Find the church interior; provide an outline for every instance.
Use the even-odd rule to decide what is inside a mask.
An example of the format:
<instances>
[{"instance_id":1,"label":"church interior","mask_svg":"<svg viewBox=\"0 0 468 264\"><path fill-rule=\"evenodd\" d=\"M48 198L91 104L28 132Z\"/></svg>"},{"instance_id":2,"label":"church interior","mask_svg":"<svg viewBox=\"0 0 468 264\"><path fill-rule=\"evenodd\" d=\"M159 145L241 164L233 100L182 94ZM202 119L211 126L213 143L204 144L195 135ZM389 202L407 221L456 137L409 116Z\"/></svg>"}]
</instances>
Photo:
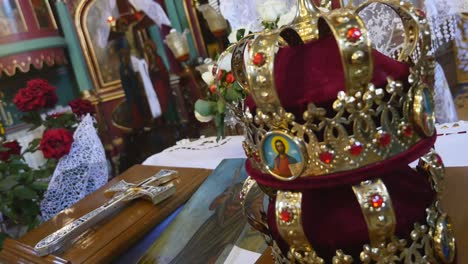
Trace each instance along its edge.
<instances>
[{"instance_id":1,"label":"church interior","mask_svg":"<svg viewBox=\"0 0 468 264\"><path fill-rule=\"evenodd\" d=\"M0 263L308 263L312 264L391 263L468 263L468 207L462 202L468 198L464 187L468 187L468 79L468 0L1 0L0 5Z\"/></svg>"}]
</instances>

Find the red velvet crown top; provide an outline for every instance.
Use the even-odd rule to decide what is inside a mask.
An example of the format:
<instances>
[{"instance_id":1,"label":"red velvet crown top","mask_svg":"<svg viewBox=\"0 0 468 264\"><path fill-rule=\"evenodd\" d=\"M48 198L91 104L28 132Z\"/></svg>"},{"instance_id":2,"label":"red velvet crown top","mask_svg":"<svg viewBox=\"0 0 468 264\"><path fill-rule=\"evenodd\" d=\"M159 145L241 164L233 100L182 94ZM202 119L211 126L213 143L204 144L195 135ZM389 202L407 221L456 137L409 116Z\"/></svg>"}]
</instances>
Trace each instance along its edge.
<instances>
[{"instance_id":1,"label":"red velvet crown top","mask_svg":"<svg viewBox=\"0 0 468 264\"><path fill-rule=\"evenodd\" d=\"M434 199L434 195L425 176L408 167L409 163L428 152L435 142L435 136L423 140L407 151L382 162L350 171L315 177L301 177L293 181L285 182L256 170L247 161L246 170L259 184L278 189L299 191L303 192L302 209L302 221L306 235L318 254L325 259L331 259L337 249L341 249L358 259L363 245L369 242L367 226L351 187L367 179L380 178L386 185L392 200L397 220L396 235L407 239L414 223L425 223L425 210ZM278 95L284 108L299 118L309 102L330 109L339 91L345 90L345 82L340 54L335 39L331 37L326 37L320 40L299 46L281 48L275 58L275 78ZM374 68L372 83L379 88L385 87L388 76L406 83L409 72L409 66L394 60L374 50L373 52ZM268 210L268 223L273 236L283 251L287 252L287 244L283 242L277 231L275 219L275 198L271 197ZM248 99L247 104L251 110L255 108L253 100Z\"/></svg>"},{"instance_id":2,"label":"red velvet crown top","mask_svg":"<svg viewBox=\"0 0 468 264\"><path fill-rule=\"evenodd\" d=\"M276 89L281 102L284 108L297 116L301 116L306 109L308 103L312 103L326 108L327 106L332 104L337 97L338 91L345 91L345 82L344 75L340 53L335 39L331 35L326 38L299 46L281 48L276 56L275 61L274 70ZM387 77L391 77L396 80L400 80L406 83L406 79L409 74L409 66L405 64L392 59L373 49L374 68L373 77L371 82L377 87L384 87L387 82ZM248 98L247 104L251 109L255 109L255 104L251 98Z\"/></svg>"}]
</instances>

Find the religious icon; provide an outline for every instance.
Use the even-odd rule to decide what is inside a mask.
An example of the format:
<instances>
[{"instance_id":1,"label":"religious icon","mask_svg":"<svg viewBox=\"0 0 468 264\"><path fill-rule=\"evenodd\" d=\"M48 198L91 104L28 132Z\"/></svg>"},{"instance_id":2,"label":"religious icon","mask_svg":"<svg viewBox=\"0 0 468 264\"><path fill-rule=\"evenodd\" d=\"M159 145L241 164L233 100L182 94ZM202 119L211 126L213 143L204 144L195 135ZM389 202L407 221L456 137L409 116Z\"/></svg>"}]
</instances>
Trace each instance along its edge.
<instances>
[{"instance_id":1,"label":"religious icon","mask_svg":"<svg viewBox=\"0 0 468 264\"><path fill-rule=\"evenodd\" d=\"M183 209L171 223L162 233L144 256L139 260L140 264L158 263L162 264L197 263L209 264L214 263L225 263L229 253L234 246L255 252L264 252L266 245L262 240L262 235L249 226L243 212L239 194L243 186L243 182L247 177L244 159L229 159L222 162L185 205ZM264 194L260 192L255 196L253 196L252 205L258 211L264 208Z\"/></svg>"},{"instance_id":2,"label":"religious icon","mask_svg":"<svg viewBox=\"0 0 468 264\"><path fill-rule=\"evenodd\" d=\"M0 4L0 37L6 36L22 32L26 32L26 26L24 22L23 16L21 12L20 6L16 0L3 0Z\"/></svg>"},{"instance_id":3,"label":"religious icon","mask_svg":"<svg viewBox=\"0 0 468 264\"><path fill-rule=\"evenodd\" d=\"M428 86L424 84L418 86L414 92L413 107L413 117L415 122L420 130L427 136L433 136L435 129L435 124L434 103L432 99L431 92Z\"/></svg>"},{"instance_id":4,"label":"religious icon","mask_svg":"<svg viewBox=\"0 0 468 264\"><path fill-rule=\"evenodd\" d=\"M282 132L271 132L263 139L262 150L262 159L268 170L272 175L281 179L293 179L299 176L304 170L305 159L304 158L304 149L299 142L292 137Z\"/></svg>"},{"instance_id":5,"label":"religious icon","mask_svg":"<svg viewBox=\"0 0 468 264\"><path fill-rule=\"evenodd\" d=\"M116 39L109 40L108 38L110 29L108 19L101 14L108 14L114 17L118 17L119 13L117 8L113 8L109 1L95 1L91 3L84 19L83 30L87 45L89 45L89 55L88 59L95 69L95 72L99 89L107 88L118 84L120 80L120 55L118 51L119 41Z\"/></svg>"}]
</instances>

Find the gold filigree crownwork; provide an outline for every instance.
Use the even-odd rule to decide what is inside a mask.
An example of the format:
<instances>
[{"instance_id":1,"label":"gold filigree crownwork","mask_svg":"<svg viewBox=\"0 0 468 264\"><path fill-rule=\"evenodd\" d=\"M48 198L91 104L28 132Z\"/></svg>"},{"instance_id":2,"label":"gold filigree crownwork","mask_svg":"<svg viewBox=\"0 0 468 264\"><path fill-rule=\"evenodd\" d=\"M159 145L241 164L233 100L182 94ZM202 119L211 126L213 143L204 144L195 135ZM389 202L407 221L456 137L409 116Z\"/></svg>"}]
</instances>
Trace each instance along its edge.
<instances>
[{"instance_id":1,"label":"gold filigree crownwork","mask_svg":"<svg viewBox=\"0 0 468 264\"><path fill-rule=\"evenodd\" d=\"M239 117L246 127L246 153L255 167L270 174L265 157L255 158L252 154L262 152L264 138L268 132L284 132L301 141L306 147L307 162L301 176L323 175L363 167L389 158L407 150L424 138L434 134L434 114L431 84L433 69L433 60L430 56L430 38L427 20L418 13L410 4L403 1L368 1L359 6L331 10L320 8L305 0L300 2L298 14L294 23L277 30L269 30L248 36L228 49L228 53L233 51L232 69L245 91L254 99L257 108L254 114L248 109L244 112L228 103L228 107ZM345 91L339 92L333 106L333 114L311 103L300 118L284 109L277 94L274 75L274 63L276 54L279 48L286 44L297 45L299 41L315 40L320 35L308 34L318 29L317 23L322 20L326 23L335 37L340 51L345 76L346 86ZM379 3L389 6L401 17L405 27L405 45L399 56L399 61L406 62L411 66L408 80L393 80L389 78L386 87L376 87L369 82L372 76L373 68L371 45L365 25L357 14L372 3ZM283 180L292 180L288 177L278 177ZM248 60L243 60L248 49ZM310 23L304 25L306 17ZM406 88L404 83L410 84Z\"/></svg>"},{"instance_id":2,"label":"gold filigree crownwork","mask_svg":"<svg viewBox=\"0 0 468 264\"><path fill-rule=\"evenodd\" d=\"M331 1L323 0L319 6L308 0L298 0L299 9L293 23L277 30L268 30L248 36L230 48L220 58L225 58L228 53L233 52L232 67L234 73L244 90L255 102L256 110L242 109L227 102L228 106L245 125L245 139L243 146L253 168L282 181L308 181L299 177L317 176L352 170L385 161L407 151L434 134L433 80L434 60L431 54L431 40L427 18L408 2L396 0L369 0L357 6L349 6L331 11ZM427 210L426 224L415 223L408 240L398 238L395 234L397 218L393 209L390 195L382 180L371 180L352 187L354 191L368 228L369 242L355 259L339 248L332 260L332 264L349 264L355 261L367 264L407 263L452 263L455 255L455 241L449 217L441 210L437 199ZM341 56L345 83L344 91L339 92L330 109L316 105L312 102L300 106L308 108L303 112L294 114L284 107L276 89L274 71L276 54L284 45L295 46L322 38L327 33L331 33L335 38ZM394 10L401 19L405 30L403 49L397 55L399 61L409 65L409 74L406 80L388 78L386 86L378 87L371 83L374 68L371 44L365 25L358 14L372 4L382 4ZM266 187L252 183L251 179L245 184L247 192L257 186L275 200L274 215L277 231L289 248L282 252L264 225L258 225L267 236L274 250L274 255L276 263L322 263L326 261L319 256L305 234L303 223L302 193L296 190L273 190L273 186L290 185L278 182ZM420 158L419 173L425 173L440 198L444 173L442 161L434 151ZM322 25L328 26L329 31L323 30ZM263 221L253 221L255 225Z\"/></svg>"}]
</instances>

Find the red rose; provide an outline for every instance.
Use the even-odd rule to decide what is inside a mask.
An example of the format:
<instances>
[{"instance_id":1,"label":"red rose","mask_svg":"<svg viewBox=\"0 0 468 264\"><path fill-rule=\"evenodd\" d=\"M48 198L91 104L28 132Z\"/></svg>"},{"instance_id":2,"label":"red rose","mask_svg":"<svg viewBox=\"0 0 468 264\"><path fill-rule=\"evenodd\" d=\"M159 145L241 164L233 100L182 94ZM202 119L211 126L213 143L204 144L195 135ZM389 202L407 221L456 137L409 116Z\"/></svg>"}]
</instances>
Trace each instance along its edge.
<instances>
[{"instance_id":1,"label":"red rose","mask_svg":"<svg viewBox=\"0 0 468 264\"><path fill-rule=\"evenodd\" d=\"M0 151L0 160L5 162L9 160L11 155L20 155L21 151L21 147L17 141L16 140L14 141L6 142L2 144L2 147L8 149L4 151Z\"/></svg>"},{"instance_id":2,"label":"red rose","mask_svg":"<svg viewBox=\"0 0 468 264\"><path fill-rule=\"evenodd\" d=\"M214 92L215 94L217 89L215 84L213 84L209 87L209 91L214 94Z\"/></svg>"},{"instance_id":3,"label":"red rose","mask_svg":"<svg viewBox=\"0 0 468 264\"><path fill-rule=\"evenodd\" d=\"M13 102L17 107L20 111L26 112L39 110L41 108L49 108L54 107L58 100L58 98L55 91L55 87L50 85L47 81L40 79L34 79L27 82L26 88L20 89L13 99Z\"/></svg>"},{"instance_id":4,"label":"red rose","mask_svg":"<svg viewBox=\"0 0 468 264\"><path fill-rule=\"evenodd\" d=\"M226 82L229 83L233 83L235 80L235 78L233 74L232 73L228 73L226 76Z\"/></svg>"},{"instance_id":5,"label":"red rose","mask_svg":"<svg viewBox=\"0 0 468 264\"><path fill-rule=\"evenodd\" d=\"M85 115L89 113L89 114L93 114L95 113L95 109L91 102L87 100L79 99L79 98L69 102L69 104L72 109L73 113L80 117Z\"/></svg>"},{"instance_id":6,"label":"red rose","mask_svg":"<svg viewBox=\"0 0 468 264\"><path fill-rule=\"evenodd\" d=\"M40 145L39 149L42 151L45 158L50 158L59 159L70 152L71 146L73 142L73 134L68 130L61 128L57 129L50 129L44 132Z\"/></svg>"},{"instance_id":7,"label":"red rose","mask_svg":"<svg viewBox=\"0 0 468 264\"><path fill-rule=\"evenodd\" d=\"M221 80L222 79L224 74L225 74L225 71L223 70L219 70L217 77L217 80Z\"/></svg>"}]
</instances>

